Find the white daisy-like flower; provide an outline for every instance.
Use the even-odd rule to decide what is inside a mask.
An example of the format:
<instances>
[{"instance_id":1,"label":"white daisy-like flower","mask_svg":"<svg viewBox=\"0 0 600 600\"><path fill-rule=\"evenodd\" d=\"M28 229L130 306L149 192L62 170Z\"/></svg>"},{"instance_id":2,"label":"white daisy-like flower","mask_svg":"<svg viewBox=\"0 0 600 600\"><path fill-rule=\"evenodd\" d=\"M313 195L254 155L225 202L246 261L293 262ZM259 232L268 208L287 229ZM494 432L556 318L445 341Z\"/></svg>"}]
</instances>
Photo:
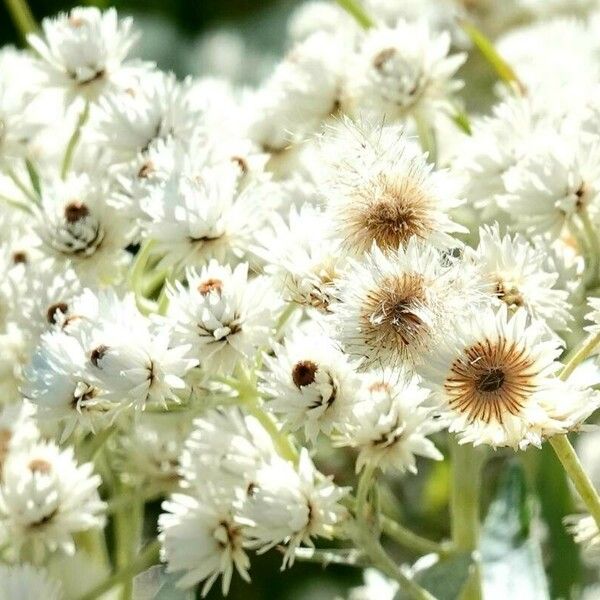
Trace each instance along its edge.
<instances>
[{"instance_id":1,"label":"white daisy-like flower","mask_svg":"<svg viewBox=\"0 0 600 600\"><path fill-rule=\"evenodd\" d=\"M202 170L197 176L188 176L177 173L167 182L168 190L158 190L159 201L155 201L151 196L142 209L147 213L145 225L148 236L154 240L154 250L162 256L161 265L189 266L206 264L212 258L220 262L241 261L254 244L257 236L265 226L268 213L277 194L277 184L267 182L248 185L241 190L238 189L240 171L235 163L231 162Z\"/></svg>"},{"instance_id":2,"label":"white daisy-like flower","mask_svg":"<svg viewBox=\"0 0 600 600\"><path fill-rule=\"evenodd\" d=\"M526 97L510 97L495 105L490 115L473 119L471 136L463 136L454 150L451 162L451 170L462 182L461 192L472 205L481 212L484 220L509 218L498 204L498 197L506 193L504 175L532 152L539 142L542 146L557 126L548 115L547 106L542 104L537 98Z\"/></svg>"},{"instance_id":3,"label":"white daisy-like flower","mask_svg":"<svg viewBox=\"0 0 600 600\"><path fill-rule=\"evenodd\" d=\"M523 308L509 317L507 304L503 304L496 313L490 308L478 311L456 328L455 332L421 367L426 384L434 390L440 411L449 423L449 432L457 433L461 443L486 444L496 447L508 446L517 449L524 449L530 445L540 446L547 437L578 429L582 422L599 406L598 393L559 380L556 374L561 365L556 361L562 350L556 338L549 335L543 324L532 320Z\"/></svg>"},{"instance_id":4,"label":"white daisy-like flower","mask_svg":"<svg viewBox=\"0 0 600 600\"><path fill-rule=\"evenodd\" d=\"M341 434L336 437L336 445L356 448L359 452L356 464L357 473L368 464L377 466L383 470L397 469L401 472L417 473L416 457L419 456L434 460L442 460L443 456L427 436L444 428L444 423L436 416L431 407L425 407L430 392L420 386L417 378L404 372L394 372L390 370L371 371L363 376L359 402L354 405L351 416Z\"/></svg>"},{"instance_id":5,"label":"white daisy-like flower","mask_svg":"<svg viewBox=\"0 0 600 600\"><path fill-rule=\"evenodd\" d=\"M333 538L336 526L340 525L348 514L339 502L344 496L347 490L337 487L330 478L326 478L315 469L306 449L302 449L298 466L294 467L290 462L276 457L259 469L251 493L244 495L241 501L238 521L248 527L247 534L252 540L253 546L265 551L283 542L287 545L282 568L293 563L295 550L302 544L313 546L312 537Z\"/></svg>"},{"instance_id":6,"label":"white daisy-like flower","mask_svg":"<svg viewBox=\"0 0 600 600\"><path fill-rule=\"evenodd\" d=\"M368 250L375 241L382 250L394 250L407 244L412 236L441 247L452 247L459 244L451 235L466 230L452 220L449 213L462 203L455 194L458 190L457 183L448 172L433 169L418 146L406 138L400 128L388 126L355 125L345 121L333 134L332 146L324 145L323 152L328 167L324 177L323 188L333 229L341 239L344 249L359 255ZM336 152L343 145L341 153Z\"/></svg>"},{"instance_id":7,"label":"white daisy-like flower","mask_svg":"<svg viewBox=\"0 0 600 600\"><path fill-rule=\"evenodd\" d=\"M64 181L56 179L44 183L41 206L36 215L36 231L42 241L44 250L60 263L67 259L80 277L93 283L113 281L118 278L130 259L124 249L130 243L133 231L132 223L114 207L107 203L106 191L100 181L94 181L86 174L72 174Z\"/></svg>"},{"instance_id":8,"label":"white daisy-like flower","mask_svg":"<svg viewBox=\"0 0 600 600\"><path fill-rule=\"evenodd\" d=\"M138 38L132 29L134 21L130 18L118 19L116 10L112 8L102 12L94 7L79 7L52 19L43 19L42 24L43 35L30 34L27 41L39 54L50 85L64 90L70 98L80 95L93 100L108 89L124 85L128 77L128 73L135 65L128 65L125 58Z\"/></svg>"},{"instance_id":9,"label":"white daisy-like flower","mask_svg":"<svg viewBox=\"0 0 600 600\"><path fill-rule=\"evenodd\" d=\"M233 269L229 266L223 266L212 260L202 271L186 270L187 287L178 281L168 290L169 304L167 320L173 330L174 340L179 344L191 346L190 355L200 361L200 366L210 373L230 374L240 359L252 360L259 349L267 347L274 332L274 324L281 302L274 293L271 281L265 275L248 279L248 263L239 264Z\"/></svg>"},{"instance_id":10,"label":"white daisy-like flower","mask_svg":"<svg viewBox=\"0 0 600 600\"><path fill-rule=\"evenodd\" d=\"M247 490L251 486L258 468L276 453L270 437L254 417L243 414L237 407L227 410L212 410L194 421L193 430L185 444L185 448L180 457L181 472L184 478L183 485L203 488L208 480L233 489L239 487Z\"/></svg>"},{"instance_id":11,"label":"white daisy-like flower","mask_svg":"<svg viewBox=\"0 0 600 600\"><path fill-rule=\"evenodd\" d=\"M39 347L34 353L24 373L25 380L21 388L23 396L35 406L37 418L43 421L64 421L63 438L69 436L78 424L85 430L93 430L97 427L108 425L106 417L116 408L114 404L102 398L100 389L87 369L88 356L80 341L63 332L50 332L42 335Z\"/></svg>"},{"instance_id":12,"label":"white daisy-like flower","mask_svg":"<svg viewBox=\"0 0 600 600\"><path fill-rule=\"evenodd\" d=\"M199 498L181 494L174 494L169 501L163 503L164 513L159 516L159 524L162 560L167 562L167 572L185 572L178 582L180 586L188 588L204 581L201 594L204 598L218 577L222 576L222 591L224 595L228 592L234 569L246 581L250 580L248 572L250 562L245 550L248 542L243 526L235 522L230 500L217 494L207 494Z\"/></svg>"},{"instance_id":13,"label":"white daisy-like flower","mask_svg":"<svg viewBox=\"0 0 600 600\"><path fill-rule=\"evenodd\" d=\"M430 119L437 111L450 109L450 96L462 87L462 81L452 78L467 56L461 53L449 55L451 38L448 32L433 33L427 22L423 21L410 23L402 19L393 27L378 26L368 31L363 40L355 60L351 62L346 79L342 104L355 114L368 110L392 120L405 118L410 115L424 115Z\"/></svg>"},{"instance_id":14,"label":"white daisy-like flower","mask_svg":"<svg viewBox=\"0 0 600 600\"><path fill-rule=\"evenodd\" d=\"M53 551L59 549L72 554L75 548L72 534L104 526L104 505L97 493L101 478L93 473L92 463L77 465L72 448L60 449L54 442L37 443L18 452L11 453L5 462L2 473L3 479L0 489L0 513L1 533L4 538L3 543L8 543L16 552L27 546L38 558L46 550Z\"/></svg>"},{"instance_id":15,"label":"white daisy-like flower","mask_svg":"<svg viewBox=\"0 0 600 600\"><path fill-rule=\"evenodd\" d=\"M135 421L132 427L123 431L119 439L119 446L120 468L127 480L159 491L170 490L179 485L180 475L180 457L186 440L192 428L188 413L166 414L141 414Z\"/></svg>"},{"instance_id":16,"label":"white daisy-like flower","mask_svg":"<svg viewBox=\"0 0 600 600\"><path fill-rule=\"evenodd\" d=\"M285 427L293 431L303 428L308 438L314 442L320 430L328 436L334 428L338 428L349 419L360 388L360 380L357 375L358 363L350 360L331 339L324 335L299 334L286 341L284 346L278 346L275 350L275 356L265 355L264 362L267 370L261 374L262 380L261 389L270 399L266 407L281 416Z\"/></svg>"},{"instance_id":17,"label":"white daisy-like flower","mask_svg":"<svg viewBox=\"0 0 600 600\"><path fill-rule=\"evenodd\" d=\"M342 37L322 32L318 32L292 47L287 56L277 67L272 76L247 100L247 110L250 120L248 131L250 138L267 152L277 153L282 151L292 144L303 140L310 134L316 131L322 122L338 110L343 71L349 50Z\"/></svg>"},{"instance_id":18,"label":"white daisy-like flower","mask_svg":"<svg viewBox=\"0 0 600 600\"><path fill-rule=\"evenodd\" d=\"M286 300L327 313L336 291L335 284L346 263L339 239L335 236L327 213L308 204L304 204L298 211L295 207L290 208L288 224L280 215L274 215L271 220L271 231L262 238L262 246L255 251L266 261L265 271L273 276L274 282L281 290Z\"/></svg>"},{"instance_id":19,"label":"white daisy-like flower","mask_svg":"<svg viewBox=\"0 0 600 600\"><path fill-rule=\"evenodd\" d=\"M536 248L520 235L500 235L499 226L483 227L479 229L480 241L476 250L465 249L465 261L474 263L483 280L486 291L498 305L503 302L513 311L523 306L532 317L545 321L552 330L564 330L572 319L570 306L568 302L569 293L555 287L559 277L558 273L548 270L545 265L547 258L544 252Z\"/></svg>"},{"instance_id":20,"label":"white daisy-like flower","mask_svg":"<svg viewBox=\"0 0 600 600\"><path fill-rule=\"evenodd\" d=\"M507 193L498 200L502 208L512 215L518 226L530 233L545 235L557 238L565 225L571 223L575 216L586 210L592 218L597 217L600 209L598 198L600 187L600 143L584 139L566 140L561 136L556 136L552 139L548 139L546 149L531 154L505 175L504 181Z\"/></svg>"},{"instance_id":21,"label":"white daisy-like flower","mask_svg":"<svg viewBox=\"0 0 600 600\"><path fill-rule=\"evenodd\" d=\"M385 366L403 361L418 364L452 326L455 319L463 313L465 298L461 298L465 290L457 289L455 267L445 263L441 254L432 247L421 244L416 238L412 238L405 248L385 254L375 245L362 262L353 261L340 280L339 301L331 305L332 314L331 319L336 329L336 336L349 354L366 359L366 364L380 363Z\"/></svg>"},{"instance_id":22,"label":"white daisy-like flower","mask_svg":"<svg viewBox=\"0 0 600 600\"><path fill-rule=\"evenodd\" d=\"M198 124L201 113L192 106L192 94L193 84L191 78L179 83L174 75L156 72L141 77L131 89L115 92L102 98L92 124L95 139L112 153L116 162L133 159L138 153L145 154L151 146L159 141L173 140L181 143L188 142Z\"/></svg>"},{"instance_id":23,"label":"white daisy-like flower","mask_svg":"<svg viewBox=\"0 0 600 600\"><path fill-rule=\"evenodd\" d=\"M44 569L37 568L27 564L20 565L0 565L0 600L30 600L36 598L44 598L44 600L63 600L63 594L61 588L60 582L50 577Z\"/></svg>"}]
</instances>

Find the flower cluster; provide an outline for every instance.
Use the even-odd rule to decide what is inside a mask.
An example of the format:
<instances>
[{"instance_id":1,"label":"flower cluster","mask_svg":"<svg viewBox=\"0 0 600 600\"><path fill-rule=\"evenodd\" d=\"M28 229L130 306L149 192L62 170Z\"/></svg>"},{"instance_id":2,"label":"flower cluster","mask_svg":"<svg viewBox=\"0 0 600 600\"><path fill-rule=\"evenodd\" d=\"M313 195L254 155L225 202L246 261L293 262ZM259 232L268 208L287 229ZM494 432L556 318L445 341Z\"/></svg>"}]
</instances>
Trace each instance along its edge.
<instances>
[{"instance_id":1,"label":"flower cluster","mask_svg":"<svg viewBox=\"0 0 600 600\"><path fill-rule=\"evenodd\" d=\"M563 18L569 2L516 0L501 3L367 0L347 13L339 5L315 0L301 5L289 20L287 55L253 89L240 89L227 80L178 78L132 56L137 35L132 19L87 6L44 20L26 50L0 49L0 454L0 559L0 598L71 599L73 586L60 585L60 559L91 561L116 584L161 560L183 588L198 587L204 597L218 579L225 595L235 574L250 582L252 554L280 549L285 569L301 558L315 558L324 539L360 551L361 562L392 576L381 558L378 482L418 476L457 445L519 451L581 431L600 403L592 356L600 337L600 9L593 0L577 1L582 20ZM477 89L477 47L485 37L477 26L497 39L492 61L503 78L487 96ZM367 585L350 592L350 598L391 598L411 578L400 569L393 583L367 570ZM598 546L600 512L576 520L576 540ZM145 504L163 501L155 524ZM142 540L152 526L157 533L143 552ZM88 591L86 581L73 597Z\"/></svg>"}]
</instances>

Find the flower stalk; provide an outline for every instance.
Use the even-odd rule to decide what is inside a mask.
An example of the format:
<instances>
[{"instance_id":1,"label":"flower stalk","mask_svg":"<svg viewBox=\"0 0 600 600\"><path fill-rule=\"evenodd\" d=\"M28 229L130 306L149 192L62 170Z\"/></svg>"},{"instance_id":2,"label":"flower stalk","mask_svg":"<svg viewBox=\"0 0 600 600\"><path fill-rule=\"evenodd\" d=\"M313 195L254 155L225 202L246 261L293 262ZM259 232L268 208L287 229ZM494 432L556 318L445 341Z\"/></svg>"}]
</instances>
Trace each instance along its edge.
<instances>
[{"instance_id":1,"label":"flower stalk","mask_svg":"<svg viewBox=\"0 0 600 600\"><path fill-rule=\"evenodd\" d=\"M30 8L26 0L5 0L5 4L12 19L24 42L27 40L27 35L37 30L37 25Z\"/></svg>"}]
</instances>

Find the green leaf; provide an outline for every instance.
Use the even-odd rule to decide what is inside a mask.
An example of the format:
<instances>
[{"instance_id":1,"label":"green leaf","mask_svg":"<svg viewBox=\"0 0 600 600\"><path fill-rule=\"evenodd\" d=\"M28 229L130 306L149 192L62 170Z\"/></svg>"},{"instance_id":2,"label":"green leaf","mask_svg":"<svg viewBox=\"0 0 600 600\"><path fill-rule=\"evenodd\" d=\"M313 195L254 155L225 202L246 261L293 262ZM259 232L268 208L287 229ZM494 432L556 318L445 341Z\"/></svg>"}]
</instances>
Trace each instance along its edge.
<instances>
[{"instance_id":1,"label":"green leaf","mask_svg":"<svg viewBox=\"0 0 600 600\"><path fill-rule=\"evenodd\" d=\"M473 44L480 52L496 73L499 79L511 85L514 85L519 93L523 95L526 91L524 86L510 65L502 58L486 35L471 22L464 20L461 23L463 29L470 39Z\"/></svg>"},{"instance_id":2,"label":"green leaf","mask_svg":"<svg viewBox=\"0 0 600 600\"><path fill-rule=\"evenodd\" d=\"M413 567L414 574L413 578L416 583L430 593L438 600L456 600L467 580L472 559L470 553L458 553L443 559L437 559L436 555L428 555L419 560ZM406 600L410 597L401 589L394 600Z\"/></svg>"},{"instance_id":3,"label":"green leaf","mask_svg":"<svg viewBox=\"0 0 600 600\"><path fill-rule=\"evenodd\" d=\"M484 598L526 598L530 600L550 600L539 542L531 535L532 513L532 499L528 492L522 467L514 462L509 467L499 486L497 494L490 507L483 528L480 545L482 564Z\"/></svg>"},{"instance_id":4,"label":"green leaf","mask_svg":"<svg viewBox=\"0 0 600 600\"><path fill-rule=\"evenodd\" d=\"M164 566L160 565L156 565L139 574L134 580L133 600L194 600L194 594L193 590L183 590L176 587L176 582L181 576L166 573Z\"/></svg>"}]
</instances>

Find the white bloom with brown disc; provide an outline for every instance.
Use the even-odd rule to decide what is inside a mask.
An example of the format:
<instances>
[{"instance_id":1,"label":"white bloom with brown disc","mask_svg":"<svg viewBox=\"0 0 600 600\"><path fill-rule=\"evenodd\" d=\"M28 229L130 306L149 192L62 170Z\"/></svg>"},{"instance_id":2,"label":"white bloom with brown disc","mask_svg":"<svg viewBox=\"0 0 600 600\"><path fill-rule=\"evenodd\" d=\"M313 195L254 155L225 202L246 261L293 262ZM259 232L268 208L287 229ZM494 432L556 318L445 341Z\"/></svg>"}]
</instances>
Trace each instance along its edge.
<instances>
[{"instance_id":1,"label":"white bloom with brown disc","mask_svg":"<svg viewBox=\"0 0 600 600\"><path fill-rule=\"evenodd\" d=\"M342 433L336 440L336 445L356 448L359 452L356 463L356 471L360 471L367 465L375 465L384 470L397 469L401 472L417 473L416 457L419 456L433 460L442 460L443 456L427 436L444 428L444 423L427 403L429 391L420 386L417 378L404 372L387 369L374 371L364 374L360 391L360 400L353 408L352 415Z\"/></svg>"},{"instance_id":2,"label":"white bloom with brown disc","mask_svg":"<svg viewBox=\"0 0 600 600\"><path fill-rule=\"evenodd\" d=\"M250 561L244 549L248 542L244 527L234 522L234 517L229 499L211 491L198 498L182 494L174 494L169 501L163 503L164 512L160 515L159 524L162 560L167 563L167 572L184 572L178 582L179 586L189 588L203 581L202 593L203 598L207 594L218 577L222 576L222 594L227 595L234 570L246 581L250 580L248 572Z\"/></svg>"},{"instance_id":3,"label":"white bloom with brown disc","mask_svg":"<svg viewBox=\"0 0 600 600\"><path fill-rule=\"evenodd\" d=\"M284 346L278 345L275 350L275 357L265 355L264 361L267 370L261 374L262 382L261 389L269 400L267 404L268 409L280 415L286 428L293 431L303 428L308 438L314 442L320 430L328 436L335 428L343 427L350 417L360 388L360 380L357 375L359 361L351 361L331 338L324 335L299 334L287 339Z\"/></svg>"},{"instance_id":4,"label":"white bloom with brown disc","mask_svg":"<svg viewBox=\"0 0 600 600\"><path fill-rule=\"evenodd\" d=\"M341 240L343 249L357 256L369 250L374 241L383 251L393 250L406 245L413 236L442 248L450 248L460 244L451 235L466 230L451 219L451 211L463 203L458 196L458 182L446 171L434 169L427 161L427 157L417 145L405 137L402 129L396 126L371 125L367 122L357 126L346 120L324 140L324 156L327 162L323 175L322 188L325 195L332 228Z\"/></svg>"},{"instance_id":5,"label":"white bloom with brown disc","mask_svg":"<svg viewBox=\"0 0 600 600\"><path fill-rule=\"evenodd\" d=\"M238 521L248 527L247 535L253 540L252 545L264 552L280 543L285 543L287 547L284 554L283 567L294 562L294 550L302 544L314 547L313 537L332 538L336 527L342 523L347 515L346 509L338 502L345 496L347 490L337 487L333 482L331 477L325 477L317 471L306 449L302 449L297 468L290 462L276 456L258 470L251 494L244 494L241 500Z\"/></svg>"},{"instance_id":6,"label":"white bloom with brown disc","mask_svg":"<svg viewBox=\"0 0 600 600\"><path fill-rule=\"evenodd\" d=\"M490 308L480 311L462 325L438 352L432 354L422 368L425 381L434 390L441 412L449 421L449 432L457 433L461 443L486 444L496 447L507 446L524 450L528 445L540 446L547 437L578 429L582 422L599 406L598 393L561 381L556 375L561 366L557 361L562 350L555 337L550 337L544 324L531 320L524 308L509 317L507 305L502 305L496 313Z\"/></svg>"},{"instance_id":7,"label":"white bloom with brown disc","mask_svg":"<svg viewBox=\"0 0 600 600\"><path fill-rule=\"evenodd\" d=\"M0 600L29 600L33 599L56 600L64 600L63 594L60 581L49 576L48 572L44 569L34 567L28 564L20 565L0 565Z\"/></svg>"},{"instance_id":8,"label":"white bloom with brown disc","mask_svg":"<svg viewBox=\"0 0 600 600\"><path fill-rule=\"evenodd\" d=\"M462 291L456 285L456 268L447 262L435 248L421 244L416 238L411 238L406 248L385 254L375 245L362 262L353 261L340 282L339 302L332 304L332 322L336 329L336 336L349 354L366 359L366 364L380 363L386 366L406 361L417 365L453 324L454 319L463 312L465 299L461 297Z\"/></svg>"},{"instance_id":9,"label":"white bloom with brown disc","mask_svg":"<svg viewBox=\"0 0 600 600\"><path fill-rule=\"evenodd\" d=\"M94 474L92 463L77 464L72 447L61 450L54 442L41 442L9 455L2 472L3 479L0 488L0 533L3 540L14 552L31 551L38 559L46 550L53 551L59 549L70 554L75 550L73 534L104 526L104 503L100 499L98 492L100 477Z\"/></svg>"}]
</instances>

